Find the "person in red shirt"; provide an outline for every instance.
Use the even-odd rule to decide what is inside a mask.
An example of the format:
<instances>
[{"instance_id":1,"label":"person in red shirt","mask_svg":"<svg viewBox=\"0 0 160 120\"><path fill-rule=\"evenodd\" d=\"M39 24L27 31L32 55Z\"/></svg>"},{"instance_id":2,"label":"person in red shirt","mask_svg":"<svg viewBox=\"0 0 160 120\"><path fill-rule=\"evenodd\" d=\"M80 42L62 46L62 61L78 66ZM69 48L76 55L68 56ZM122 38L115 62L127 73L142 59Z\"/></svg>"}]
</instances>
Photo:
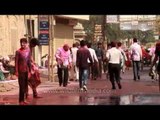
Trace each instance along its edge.
<instances>
[{"instance_id":1,"label":"person in red shirt","mask_svg":"<svg viewBox=\"0 0 160 120\"><path fill-rule=\"evenodd\" d=\"M129 67L131 67L131 56L129 50L128 52L128 48L125 52L127 59L127 60L126 62L125 60L126 70L129 70Z\"/></svg>"},{"instance_id":2,"label":"person in red shirt","mask_svg":"<svg viewBox=\"0 0 160 120\"><path fill-rule=\"evenodd\" d=\"M142 57L141 66L141 70L143 70L144 64L145 61L147 65L148 63L149 65L148 61L150 60L150 56L149 55L146 51L143 46L141 46L142 52Z\"/></svg>"},{"instance_id":3,"label":"person in red shirt","mask_svg":"<svg viewBox=\"0 0 160 120\"><path fill-rule=\"evenodd\" d=\"M87 91L87 87L88 73L89 67L88 60L88 58L91 64L92 65L93 65L93 61L90 53L88 49L88 48L85 47L87 44L85 40L81 40L83 41L80 41L80 46L81 46L77 52L76 66L79 68L79 84L80 90L84 91L83 90Z\"/></svg>"},{"instance_id":4,"label":"person in red shirt","mask_svg":"<svg viewBox=\"0 0 160 120\"><path fill-rule=\"evenodd\" d=\"M25 100L25 98L28 86L28 78L30 77L31 73L31 54L30 50L28 46L28 43L26 38L21 38L20 41L21 48L16 51L15 60L15 73L17 77L18 75L19 91L19 101L20 105L25 105L28 103Z\"/></svg>"}]
</instances>

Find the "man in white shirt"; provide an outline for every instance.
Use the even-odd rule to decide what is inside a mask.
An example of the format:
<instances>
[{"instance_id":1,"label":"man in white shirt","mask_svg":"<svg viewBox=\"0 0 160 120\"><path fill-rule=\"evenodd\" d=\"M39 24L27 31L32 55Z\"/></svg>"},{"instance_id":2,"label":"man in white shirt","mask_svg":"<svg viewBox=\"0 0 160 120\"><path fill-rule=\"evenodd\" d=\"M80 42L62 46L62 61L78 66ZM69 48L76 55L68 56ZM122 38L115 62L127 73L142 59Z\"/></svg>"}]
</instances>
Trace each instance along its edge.
<instances>
[{"instance_id":1,"label":"man in white shirt","mask_svg":"<svg viewBox=\"0 0 160 120\"><path fill-rule=\"evenodd\" d=\"M88 75L90 79L90 74L92 74L92 78L91 76L92 80L94 79L95 81L98 76L95 76L98 74L95 74L95 69L97 69L98 64L97 66L98 63L98 59L96 55L95 50L91 48L91 44L93 43L89 43L87 44L88 48L88 49L91 55L93 63L92 66L89 60L88 58L89 68L89 75Z\"/></svg>"},{"instance_id":2,"label":"man in white shirt","mask_svg":"<svg viewBox=\"0 0 160 120\"><path fill-rule=\"evenodd\" d=\"M131 52L131 57L133 64L133 70L134 78L132 78L136 81L138 78L140 81L140 71L139 73L140 69L140 62L142 59L142 51L141 46L137 43L137 39L135 37L133 40L133 43L130 48Z\"/></svg>"},{"instance_id":3,"label":"man in white shirt","mask_svg":"<svg viewBox=\"0 0 160 120\"><path fill-rule=\"evenodd\" d=\"M121 66L121 70L124 74L125 70L125 61L127 61L127 58L125 53L123 49L122 48L122 44L123 43L119 42L117 43L117 47L120 51L123 57L121 64L120 68ZM121 80L121 77L120 78Z\"/></svg>"},{"instance_id":4,"label":"man in white shirt","mask_svg":"<svg viewBox=\"0 0 160 120\"><path fill-rule=\"evenodd\" d=\"M109 72L110 80L112 85L112 89L116 89L115 84L115 79L116 81L116 82L120 90L122 87L120 81L120 64L123 58L123 57L120 51L116 48L116 44L115 42L111 42L111 46L112 48L107 51L106 56L109 63L108 68L109 68Z\"/></svg>"},{"instance_id":5,"label":"man in white shirt","mask_svg":"<svg viewBox=\"0 0 160 120\"><path fill-rule=\"evenodd\" d=\"M72 48L71 49L72 65L72 67L70 72L71 74L70 75L72 80L74 77L76 73L76 81L78 81L79 77L79 73L78 69L76 65L77 53L78 47L76 43L74 43Z\"/></svg>"}]
</instances>

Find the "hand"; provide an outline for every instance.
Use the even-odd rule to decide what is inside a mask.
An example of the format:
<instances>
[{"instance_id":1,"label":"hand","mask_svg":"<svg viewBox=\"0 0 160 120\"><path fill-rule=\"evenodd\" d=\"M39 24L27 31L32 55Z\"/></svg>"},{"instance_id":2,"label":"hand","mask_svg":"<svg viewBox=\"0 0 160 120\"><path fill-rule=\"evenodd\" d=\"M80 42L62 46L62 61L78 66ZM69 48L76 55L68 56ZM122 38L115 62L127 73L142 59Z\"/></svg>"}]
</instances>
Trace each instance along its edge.
<instances>
[{"instance_id":1,"label":"hand","mask_svg":"<svg viewBox=\"0 0 160 120\"><path fill-rule=\"evenodd\" d=\"M18 72L15 72L15 74L18 78Z\"/></svg>"},{"instance_id":2,"label":"hand","mask_svg":"<svg viewBox=\"0 0 160 120\"><path fill-rule=\"evenodd\" d=\"M31 77L31 72L28 72L28 79L32 78Z\"/></svg>"},{"instance_id":3,"label":"hand","mask_svg":"<svg viewBox=\"0 0 160 120\"><path fill-rule=\"evenodd\" d=\"M63 63L64 62L63 58L59 58L59 60Z\"/></svg>"},{"instance_id":4,"label":"hand","mask_svg":"<svg viewBox=\"0 0 160 120\"><path fill-rule=\"evenodd\" d=\"M72 67L72 65L70 63L68 66L68 69L71 69Z\"/></svg>"}]
</instances>

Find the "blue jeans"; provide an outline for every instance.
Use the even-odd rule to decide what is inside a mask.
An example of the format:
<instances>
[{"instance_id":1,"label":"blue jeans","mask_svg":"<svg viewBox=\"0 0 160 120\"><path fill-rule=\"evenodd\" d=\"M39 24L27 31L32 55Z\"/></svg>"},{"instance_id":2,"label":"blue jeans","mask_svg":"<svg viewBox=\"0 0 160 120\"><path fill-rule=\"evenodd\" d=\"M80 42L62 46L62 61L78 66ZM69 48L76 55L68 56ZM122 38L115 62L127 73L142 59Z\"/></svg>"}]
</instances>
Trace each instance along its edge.
<instances>
[{"instance_id":1,"label":"blue jeans","mask_svg":"<svg viewBox=\"0 0 160 120\"><path fill-rule=\"evenodd\" d=\"M81 89L84 85L88 84L87 83L88 77L88 69L79 68L79 85Z\"/></svg>"}]
</instances>

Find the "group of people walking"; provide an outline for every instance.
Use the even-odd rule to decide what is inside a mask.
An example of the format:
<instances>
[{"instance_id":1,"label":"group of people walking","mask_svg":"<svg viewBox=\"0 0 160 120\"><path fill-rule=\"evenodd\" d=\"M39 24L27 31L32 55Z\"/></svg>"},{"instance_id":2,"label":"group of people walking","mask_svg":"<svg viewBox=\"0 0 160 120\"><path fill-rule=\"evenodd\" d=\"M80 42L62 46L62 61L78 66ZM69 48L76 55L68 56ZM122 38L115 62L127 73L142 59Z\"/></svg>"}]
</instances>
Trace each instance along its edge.
<instances>
[{"instance_id":1,"label":"group of people walking","mask_svg":"<svg viewBox=\"0 0 160 120\"><path fill-rule=\"evenodd\" d=\"M133 80L140 80L140 63L142 60L142 51L141 46L136 42L138 42L136 38L134 38L133 43L130 47L130 58L127 56L122 48L122 42L115 43L117 42L112 42L108 44L107 49L103 49L102 43L98 43L94 50L91 43L81 39L80 43L73 43L73 45L71 49L68 44L65 44L61 47L57 49L55 56L57 63L57 70L59 82L59 86L67 87L69 78L74 80L74 74L75 76L75 81L79 81L79 88L83 91L87 91L87 83L89 79L93 80L97 80L102 78L102 70L108 76L112 86L112 90L116 89L116 82L119 89L122 89L121 79L121 73L125 73L125 66L128 59L131 59L133 67ZM30 86L33 92L33 98L39 98L36 88L41 83L38 68L33 59L32 55L32 51L34 47L39 44L35 38L30 40L29 45L26 38L22 38L20 41L21 48L16 51L15 62L15 73L18 77L19 89L19 103L23 105L28 103L25 101L28 97L28 85ZM155 56L154 61L150 68L151 70L160 55L160 48L158 43L155 50ZM158 64L158 72L160 69L160 64Z\"/></svg>"}]
</instances>

